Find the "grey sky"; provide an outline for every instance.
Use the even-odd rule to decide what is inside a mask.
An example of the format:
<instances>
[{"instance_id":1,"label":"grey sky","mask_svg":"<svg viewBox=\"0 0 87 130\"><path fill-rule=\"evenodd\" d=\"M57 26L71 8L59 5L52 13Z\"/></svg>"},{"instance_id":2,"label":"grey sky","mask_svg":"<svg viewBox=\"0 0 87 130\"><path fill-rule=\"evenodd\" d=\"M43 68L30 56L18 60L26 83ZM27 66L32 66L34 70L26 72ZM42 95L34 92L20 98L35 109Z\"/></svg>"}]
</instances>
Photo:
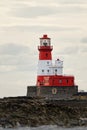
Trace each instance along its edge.
<instances>
[{"instance_id":1,"label":"grey sky","mask_svg":"<svg viewBox=\"0 0 87 130\"><path fill-rule=\"evenodd\" d=\"M37 47L39 44L39 38L44 34L48 34L51 39L52 37L53 53L53 60L54 60L59 57L60 58L64 61L64 74L70 74L75 76L76 82L79 86L79 90L83 89L87 91L87 59L86 61L87 53L87 0L43 0L45 1L37 0L2 0L4 1L0 1L0 97L10 96L25 95L26 95L27 87L29 85L35 85L36 83L37 66L38 58L38 52Z\"/></svg>"}]
</instances>

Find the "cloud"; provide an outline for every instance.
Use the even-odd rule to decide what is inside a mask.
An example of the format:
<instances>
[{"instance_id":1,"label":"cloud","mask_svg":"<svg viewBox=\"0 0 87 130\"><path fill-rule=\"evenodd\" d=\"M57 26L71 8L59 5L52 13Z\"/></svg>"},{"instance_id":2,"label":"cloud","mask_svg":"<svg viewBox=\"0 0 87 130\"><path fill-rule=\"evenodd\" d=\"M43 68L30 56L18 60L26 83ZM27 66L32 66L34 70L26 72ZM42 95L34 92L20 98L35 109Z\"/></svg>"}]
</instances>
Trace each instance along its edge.
<instances>
[{"instance_id":1,"label":"cloud","mask_svg":"<svg viewBox=\"0 0 87 130\"><path fill-rule=\"evenodd\" d=\"M68 47L63 50L63 54L70 55L78 54L79 52L79 47L77 46L71 46L69 47Z\"/></svg>"},{"instance_id":2,"label":"cloud","mask_svg":"<svg viewBox=\"0 0 87 130\"><path fill-rule=\"evenodd\" d=\"M54 2L54 3L62 3L62 4L77 4L78 3L78 4L81 4L81 3L87 3L87 1L86 0L44 0L44 1L41 1L41 0L33 0L31 2L29 0L25 0L25 1L24 0L15 0L17 4L17 2L36 3L38 4L41 3L44 4L44 3L47 3L47 4L53 3ZM38 2L38 3L37 3Z\"/></svg>"},{"instance_id":3,"label":"cloud","mask_svg":"<svg viewBox=\"0 0 87 130\"><path fill-rule=\"evenodd\" d=\"M87 46L81 45L77 45L79 46L69 46L64 48L66 49L62 49L64 50L58 52L59 54L66 55L74 55L72 56L76 55L80 54L78 55L87 54Z\"/></svg>"},{"instance_id":4,"label":"cloud","mask_svg":"<svg viewBox=\"0 0 87 130\"><path fill-rule=\"evenodd\" d=\"M12 31L18 30L22 32L37 32L38 29L38 32L47 31L45 30L50 31L78 31L82 30L78 27L74 27L64 26L54 25L49 24L45 25L17 25L13 26L15 25L11 26L4 26L0 28L6 31L6 30L9 31L7 30Z\"/></svg>"},{"instance_id":5,"label":"cloud","mask_svg":"<svg viewBox=\"0 0 87 130\"><path fill-rule=\"evenodd\" d=\"M29 47L21 45L18 45L13 43L9 43L9 44L0 45L0 54L3 55L18 55L16 56L23 54L24 54L30 51Z\"/></svg>"},{"instance_id":6,"label":"cloud","mask_svg":"<svg viewBox=\"0 0 87 130\"><path fill-rule=\"evenodd\" d=\"M51 7L29 7L24 5L24 7L14 8L13 7L10 13L15 16L20 17L29 18L32 17L30 18L35 17L39 17L40 16L54 14L55 13L55 9L54 11Z\"/></svg>"},{"instance_id":7,"label":"cloud","mask_svg":"<svg viewBox=\"0 0 87 130\"><path fill-rule=\"evenodd\" d=\"M7 72L16 70L16 66L6 65L0 65L0 73L5 72L6 73Z\"/></svg>"},{"instance_id":8,"label":"cloud","mask_svg":"<svg viewBox=\"0 0 87 130\"><path fill-rule=\"evenodd\" d=\"M4 72L17 71L30 71L32 70L33 72L34 68L34 64L36 64L36 61L34 59L36 58L36 54L32 52L31 51L27 46L14 44L6 44L4 45L0 45L0 72Z\"/></svg>"},{"instance_id":9,"label":"cloud","mask_svg":"<svg viewBox=\"0 0 87 130\"><path fill-rule=\"evenodd\" d=\"M67 55L73 55L78 54L80 50L79 46L70 46L68 47L64 47L66 48L61 51L57 53L60 53L58 54Z\"/></svg>"},{"instance_id":10,"label":"cloud","mask_svg":"<svg viewBox=\"0 0 87 130\"><path fill-rule=\"evenodd\" d=\"M82 38L81 43L87 43L87 37L83 37L85 38Z\"/></svg>"},{"instance_id":11,"label":"cloud","mask_svg":"<svg viewBox=\"0 0 87 130\"><path fill-rule=\"evenodd\" d=\"M54 0L55 2L59 2L65 4L78 4L87 3L87 1L85 0L58 0L60 1Z\"/></svg>"},{"instance_id":12,"label":"cloud","mask_svg":"<svg viewBox=\"0 0 87 130\"><path fill-rule=\"evenodd\" d=\"M87 9L85 8L83 7L85 6L76 6L68 5L70 6L66 5L65 6L61 4L62 5L54 6L48 6L50 5L46 6L37 6L31 7L27 5L24 4L24 5L17 7L14 8L13 6L9 12L10 15L13 16L27 18L35 18L45 16L49 16L55 14L53 15L58 14L60 14L65 13L63 14L67 13L65 14L76 13L80 13L78 14L83 13L87 13Z\"/></svg>"},{"instance_id":13,"label":"cloud","mask_svg":"<svg viewBox=\"0 0 87 130\"><path fill-rule=\"evenodd\" d=\"M81 48L82 53L83 53L87 54L87 46L83 46L85 47Z\"/></svg>"}]
</instances>

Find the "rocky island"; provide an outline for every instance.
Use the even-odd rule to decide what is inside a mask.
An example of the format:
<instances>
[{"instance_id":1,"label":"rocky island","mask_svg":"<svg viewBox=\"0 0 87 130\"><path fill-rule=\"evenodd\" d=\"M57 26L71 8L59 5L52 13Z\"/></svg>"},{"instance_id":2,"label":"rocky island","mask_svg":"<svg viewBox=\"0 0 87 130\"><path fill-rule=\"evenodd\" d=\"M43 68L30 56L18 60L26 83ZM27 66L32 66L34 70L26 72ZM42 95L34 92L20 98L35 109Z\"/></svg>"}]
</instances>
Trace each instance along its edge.
<instances>
[{"instance_id":1,"label":"rocky island","mask_svg":"<svg viewBox=\"0 0 87 130\"><path fill-rule=\"evenodd\" d=\"M7 128L8 127L28 126L35 127L33 126L48 125L55 125L68 127L77 126L86 126L87 124L87 100L49 100L42 98L36 97L38 98L32 97L10 97L6 98L0 99L0 126L3 127Z\"/></svg>"}]
</instances>

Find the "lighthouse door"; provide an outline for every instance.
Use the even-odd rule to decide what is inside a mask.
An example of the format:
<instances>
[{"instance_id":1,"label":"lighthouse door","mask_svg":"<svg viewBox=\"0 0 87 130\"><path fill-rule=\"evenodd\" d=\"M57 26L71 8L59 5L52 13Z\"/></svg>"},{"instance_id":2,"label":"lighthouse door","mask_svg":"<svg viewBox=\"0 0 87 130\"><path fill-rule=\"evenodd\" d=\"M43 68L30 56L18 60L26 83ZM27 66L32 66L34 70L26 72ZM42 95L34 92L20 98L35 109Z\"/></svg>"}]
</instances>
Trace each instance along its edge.
<instances>
[{"instance_id":1,"label":"lighthouse door","mask_svg":"<svg viewBox=\"0 0 87 130\"><path fill-rule=\"evenodd\" d=\"M44 86L49 86L49 76L45 77L44 78Z\"/></svg>"}]
</instances>

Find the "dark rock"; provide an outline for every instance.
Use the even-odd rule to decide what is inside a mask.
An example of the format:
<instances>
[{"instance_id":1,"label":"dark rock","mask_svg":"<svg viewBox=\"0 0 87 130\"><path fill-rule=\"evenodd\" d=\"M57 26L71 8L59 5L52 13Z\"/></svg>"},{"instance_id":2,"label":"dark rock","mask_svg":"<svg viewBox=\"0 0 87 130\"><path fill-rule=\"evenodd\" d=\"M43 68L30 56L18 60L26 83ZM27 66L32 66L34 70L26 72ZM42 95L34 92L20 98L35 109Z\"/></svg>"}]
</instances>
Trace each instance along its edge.
<instances>
[{"instance_id":1,"label":"dark rock","mask_svg":"<svg viewBox=\"0 0 87 130\"><path fill-rule=\"evenodd\" d=\"M87 101L67 100L47 100L43 98L37 97L39 98L23 97L12 97L1 99L0 100L0 126L7 128L10 127L27 126L31 126L48 125L54 125L70 127L75 126L86 126L87 124Z\"/></svg>"}]
</instances>

